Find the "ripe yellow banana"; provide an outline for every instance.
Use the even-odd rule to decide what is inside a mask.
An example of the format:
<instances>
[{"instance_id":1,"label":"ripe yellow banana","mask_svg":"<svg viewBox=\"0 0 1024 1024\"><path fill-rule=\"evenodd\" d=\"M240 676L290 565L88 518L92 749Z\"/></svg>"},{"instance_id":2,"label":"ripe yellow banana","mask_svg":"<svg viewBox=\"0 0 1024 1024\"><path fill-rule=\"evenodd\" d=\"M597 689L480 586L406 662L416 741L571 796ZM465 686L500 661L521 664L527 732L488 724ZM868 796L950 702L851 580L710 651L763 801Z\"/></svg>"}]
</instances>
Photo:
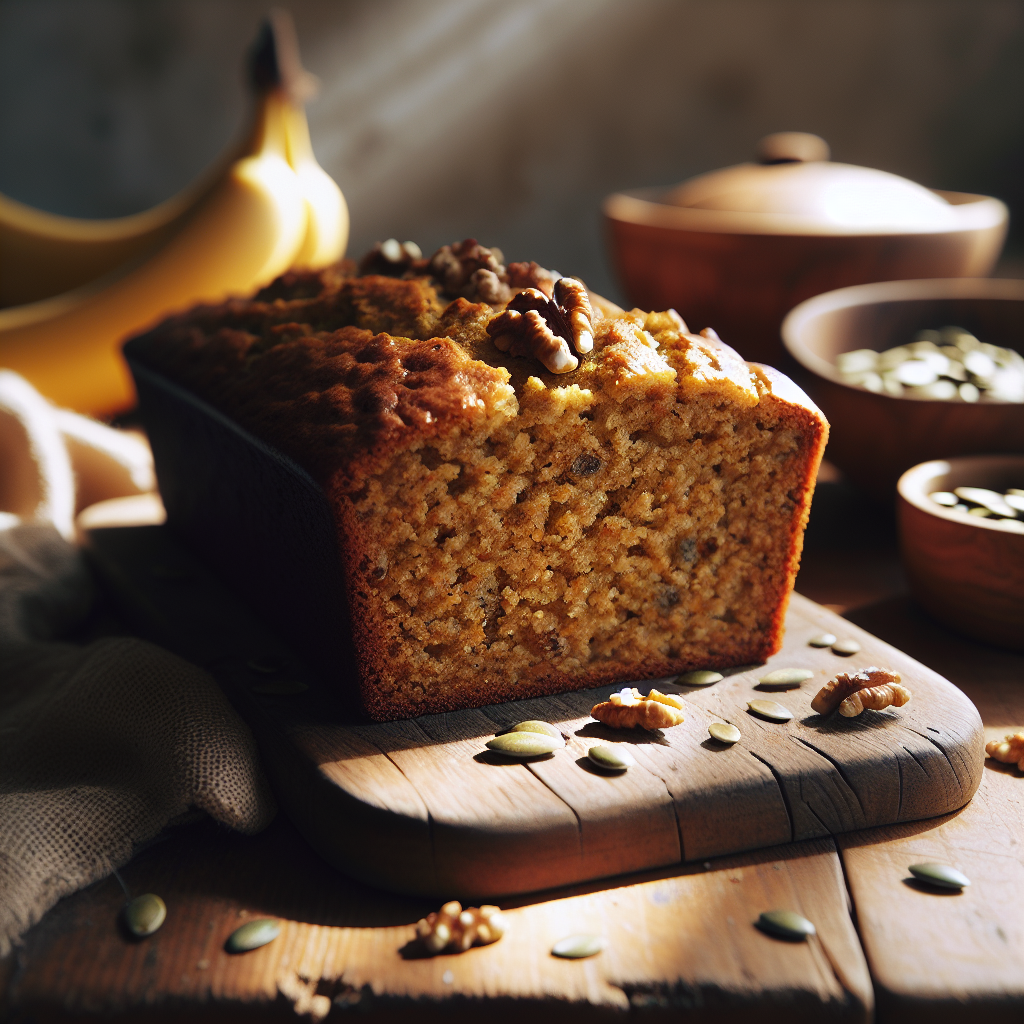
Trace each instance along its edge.
<instances>
[{"instance_id":1,"label":"ripe yellow banana","mask_svg":"<svg viewBox=\"0 0 1024 1024\"><path fill-rule=\"evenodd\" d=\"M319 165L313 152L306 115L300 102L293 102L288 112L286 130L288 157L290 165L297 175L306 202L308 215L306 236L293 264L296 269L320 269L338 261L344 256L349 232L349 215L346 202L338 185Z\"/></svg>"},{"instance_id":2,"label":"ripe yellow banana","mask_svg":"<svg viewBox=\"0 0 1024 1024\"><path fill-rule=\"evenodd\" d=\"M176 195L145 212L114 219L85 219L66 217L38 210L0 194L0 308L34 302L79 287L153 251L177 231L190 213L216 186L243 149L235 145L196 181Z\"/></svg>"},{"instance_id":3,"label":"ripe yellow banana","mask_svg":"<svg viewBox=\"0 0 1024 1024\"><path fill-rule=\"evenodd\" d=\"M56 404L103 417L131 407L135 391L119 350L125 338L178 309L253 291L289 268L305 241L308 218L305 194L287 160L287 125L294 105L282 89L268 89L261 98L252 154L235 161L224 178L165 245L138 265L92 285L39 302L0 311L0 365L18 371Z\"/></svg>"}]
</instances>

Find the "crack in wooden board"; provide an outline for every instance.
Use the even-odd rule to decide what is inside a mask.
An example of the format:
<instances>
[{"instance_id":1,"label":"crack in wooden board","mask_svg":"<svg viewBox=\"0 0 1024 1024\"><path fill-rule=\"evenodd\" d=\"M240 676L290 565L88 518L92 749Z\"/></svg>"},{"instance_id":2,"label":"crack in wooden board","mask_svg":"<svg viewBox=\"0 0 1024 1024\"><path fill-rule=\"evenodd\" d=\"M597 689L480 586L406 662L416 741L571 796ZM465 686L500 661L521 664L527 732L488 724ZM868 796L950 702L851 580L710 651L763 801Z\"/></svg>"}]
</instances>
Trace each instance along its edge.
<instances>
[{"instance_id":1,"label":"crack in wooden board","mask_svg":"<svg viewBox=\"0 0 1024 1024\"><path fill-rule=\"evenodd\" d=\"M312 676L310 692L287 697L254 694L243 682L246 644L275 645L260 626L244 624L246 614L215 579L198 572L191 584L169 583L146 570L146 544L165 555L175 545L160 531L118 540L110 529L93 535L100 564L113 563L107 577L138 614L151 617L160 642L184 653L223 626L216 648L214 671L255 730L284 806L325 857L364 880L401 891L479 897L546 889L588 879L939 814L964 806L979 784L983 755L981 721L968 699L940 676L825 609L794 594L788 613L785 647L764 666L729 671L723 681L706 688L677 687L687 704L687 722L663 733L614 730L590 720L589 709L619 687L611 686L401 722L360 724L345 721L329 688ZM866 713L858 719L822 718L809 710L812 696L829 677L873 663L899 669L915 696L900 710ZM483 744L497 731L527 717L551 721L569 737L567 747L532 763L509 763L486 752ZM815 675L798 690L773 695L796 713L791 723L766 722L746 710L760 676L777 667L808 667ZM627 743L639 763L623 777L611 778L589 770L582 758L593 742ZM807 646L808 637L825 630L859 639L863 650L850 659ZM739 745L724 750L708 739L707 724L714 718L734 723L744 735Z\"/></svg>"}]
</instances>

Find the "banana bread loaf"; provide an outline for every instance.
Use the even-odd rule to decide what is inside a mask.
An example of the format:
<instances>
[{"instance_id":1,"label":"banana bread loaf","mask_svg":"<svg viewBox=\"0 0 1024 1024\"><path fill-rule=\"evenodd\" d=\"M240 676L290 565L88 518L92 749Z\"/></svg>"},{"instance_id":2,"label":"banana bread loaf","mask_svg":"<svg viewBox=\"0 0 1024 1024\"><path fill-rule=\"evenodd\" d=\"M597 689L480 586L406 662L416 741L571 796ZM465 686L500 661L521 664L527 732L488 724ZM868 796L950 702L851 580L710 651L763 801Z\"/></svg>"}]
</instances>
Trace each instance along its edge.
<instances>
[{"instance_id":1,"label":"banana bread loaf","mask_svg":"<svg viewBox=\"0 0 1024 1024\"><path fill-rule=\"evenodd\" d=\"M173 317L133 344L133 357L170 378L303 467L325 492L334 516L355 664L349 667L365 714L382 721L569 690L762 661L779 648L784 613L796 574L813 485L828 429L824 418L796 386L772 368L746 363L711 332L692 335L675 312L624 311L534 264L504 264L501 254L468 240L423 260L415 246L386 242L355 267L286 276L255 296Z\"/></svg>"}]
</instances>

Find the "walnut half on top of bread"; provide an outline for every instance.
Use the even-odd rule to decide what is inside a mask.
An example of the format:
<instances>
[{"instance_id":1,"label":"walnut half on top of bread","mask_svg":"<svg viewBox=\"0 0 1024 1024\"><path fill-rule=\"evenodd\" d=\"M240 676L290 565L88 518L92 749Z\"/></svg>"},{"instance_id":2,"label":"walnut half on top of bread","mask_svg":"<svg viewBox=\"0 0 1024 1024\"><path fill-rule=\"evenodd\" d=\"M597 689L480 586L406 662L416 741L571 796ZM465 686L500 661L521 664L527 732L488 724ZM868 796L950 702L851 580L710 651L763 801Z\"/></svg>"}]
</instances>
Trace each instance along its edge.
<instances>
[{"instance_id":1,"label":"walnut half on top of bread","mask_svg":"<svg viewBox=\"0 0 1024 1024\"><path fill-rule=\"evenodd\" d=\"M526 287L555 300L555 277L533 264L511 264L468 239L439 258L370 259L363 275L346 265L316 274L289 274L252 298L196 309L168 320L133 344L134 357L183 386L306 469L326 493L337 526L338 550L348 607L354 677L366 714L384 720L607 684L762 661L777 649L828 424L801 391L774 369L746 363L710 331L693 335L675 312L625 311L589 293L589 339L581 316L567 327L576 369L553 374L521 344L503 351L489 329ZM498 284L510 294L499 302L475 301L466 294L498 295ZM449 256L469 253L457 270Z\"/></svg>"}]
</instances>

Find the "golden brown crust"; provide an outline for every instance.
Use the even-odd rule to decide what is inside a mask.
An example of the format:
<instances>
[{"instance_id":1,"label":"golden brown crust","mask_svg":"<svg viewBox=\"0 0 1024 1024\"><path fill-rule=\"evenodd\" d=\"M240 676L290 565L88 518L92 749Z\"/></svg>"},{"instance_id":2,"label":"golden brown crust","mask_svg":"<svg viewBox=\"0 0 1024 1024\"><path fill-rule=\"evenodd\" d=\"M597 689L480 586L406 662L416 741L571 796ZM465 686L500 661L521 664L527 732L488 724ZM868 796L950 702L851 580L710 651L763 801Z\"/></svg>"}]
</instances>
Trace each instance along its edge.
<instances>
[{"instance_id":1,"label":"golden brown crust","mask_svg":"<svg viewBox=\"0 0 1024 1024\"><path fill-rule=\"evenodd\" d=\"M449 295L412 265L402 276L352 276L349 270L290 276L248 301L205 307L166 322L135 346L137 355L306 467L326 492L338 525L363 708L374 719L407 717L713 666L726 667L763 660L778 649L827 424L804 395L773 369L748 365L710 332L692 336L677 314L622 310L592 295L594 345L571 374L550 374L537 361L499 352L486 330L502 307Z\"/></svg>"}]
</instances>

